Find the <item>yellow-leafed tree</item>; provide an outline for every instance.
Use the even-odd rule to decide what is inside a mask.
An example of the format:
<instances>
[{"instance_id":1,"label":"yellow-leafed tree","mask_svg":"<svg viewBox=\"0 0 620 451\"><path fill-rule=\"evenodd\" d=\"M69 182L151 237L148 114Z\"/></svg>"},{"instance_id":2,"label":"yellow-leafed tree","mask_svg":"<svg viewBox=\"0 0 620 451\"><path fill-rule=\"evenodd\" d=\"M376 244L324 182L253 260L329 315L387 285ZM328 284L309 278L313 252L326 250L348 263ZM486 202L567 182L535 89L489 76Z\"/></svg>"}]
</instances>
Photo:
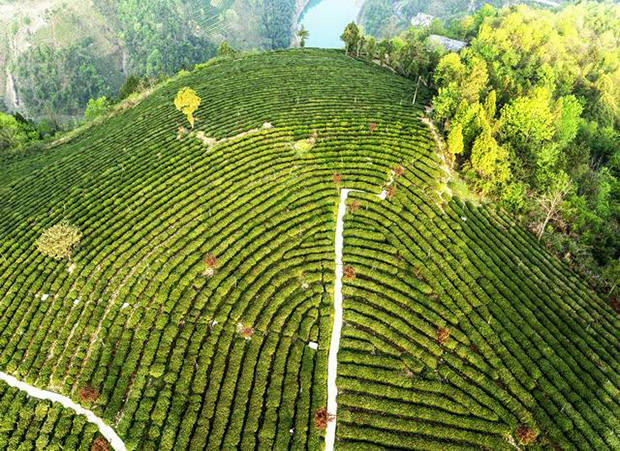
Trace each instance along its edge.
<instances>
[{"instance_id":1,"label":"yellow-leafed tree","mask_svg":"<svg viewBox=\"0 0 620 451\"><path fill-rule=\"evenodd\" d=\"M201 102L200 98L194 90L188 87L182 87L178 92L174 100L175 107L184 114L186 115L189 122L193 129L194 125L194 113L198 108Z\"/></svg>"}]
</instances>

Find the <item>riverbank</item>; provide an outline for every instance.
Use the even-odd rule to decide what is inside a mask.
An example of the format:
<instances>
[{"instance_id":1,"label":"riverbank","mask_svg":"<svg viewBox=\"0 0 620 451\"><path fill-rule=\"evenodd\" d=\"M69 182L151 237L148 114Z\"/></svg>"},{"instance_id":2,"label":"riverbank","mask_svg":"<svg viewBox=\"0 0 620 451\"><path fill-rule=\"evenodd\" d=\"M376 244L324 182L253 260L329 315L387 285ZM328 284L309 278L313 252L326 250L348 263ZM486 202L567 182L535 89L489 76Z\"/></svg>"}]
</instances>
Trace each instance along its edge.
<instances>
[{"instance_id":1,"label":"riverbank","mask_svg":"<svg viewBox=\"0 0 620 451\"><path fill-rule=\"evenodd\" d=\"M290 47L296 47L301 43L296 34L296 33L300 26L302 21L302 17L307 8L310 6L311 0L296 0L295 5L295 11L294 18L291 29L291 36ZM358 23L361 16L361 12L366 2L365 0L354 0L355 5L354 5L357 10L350 20L342 24L342 29L335 30L339 37L346 25L348 23L352 20ZM317 31L314 27L310 27L306 23L306 28L310 33L310 40L312 41ZM312 5L309 10L313 11L315 7L320 8L325 5L320 1ZM321 45L310 45L310 46L324 47Z\"/></svg>"}]
</instances>

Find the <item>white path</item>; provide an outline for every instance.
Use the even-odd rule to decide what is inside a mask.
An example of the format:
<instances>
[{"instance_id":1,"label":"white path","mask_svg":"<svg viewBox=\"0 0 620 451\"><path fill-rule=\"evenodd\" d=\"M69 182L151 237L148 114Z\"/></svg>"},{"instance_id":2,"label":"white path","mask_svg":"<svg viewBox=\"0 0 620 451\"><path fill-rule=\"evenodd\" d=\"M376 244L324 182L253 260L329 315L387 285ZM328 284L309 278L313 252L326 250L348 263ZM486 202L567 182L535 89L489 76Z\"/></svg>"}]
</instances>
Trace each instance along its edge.
<instances>
[{"instance_id":1,"label":"white path","mask_svg":"<svg viewBox=\"0 0 620 451\"><path fill-rule=\"evenodd\" d=\"M84 415L90 423L94 424L98 427L100 432L108 441L114 450L119 451L127 451L124 443L114 430L92 412L80 406L69 398L65 396L52 392L40 389L24 382L18 380L14 377L4 372L0 372L0 379L9 385L25 392L30 396L38 399L42 399L60 403L61 405L74 411L80 415Z\"/></svg>"},{"instance_id":2,"label":"white path","mask_svg":"<svg viewBox=\"0 0 620 451\"><path fill-rule=\"evenodd\" d=\"M334 420L327 423L325 439L325 451L333 451L335 441L337 405L337 387L336 383L337 371L337 354L338 354L343 322L342 291L343 264L342 260L343 254L343 244L344 218L346 211L346 201L350 192L358 190L346 189L342 189L340 193L340 201L338 209L336 226L335 241L335 271L334 294L334 316L332 332L329 349L328 364L328 375L327 379L328 387L328 393L327 408L328 414L334 416ZM385 190L376 195L383 201L388 195Z\"/></svg>"}]
</instances>

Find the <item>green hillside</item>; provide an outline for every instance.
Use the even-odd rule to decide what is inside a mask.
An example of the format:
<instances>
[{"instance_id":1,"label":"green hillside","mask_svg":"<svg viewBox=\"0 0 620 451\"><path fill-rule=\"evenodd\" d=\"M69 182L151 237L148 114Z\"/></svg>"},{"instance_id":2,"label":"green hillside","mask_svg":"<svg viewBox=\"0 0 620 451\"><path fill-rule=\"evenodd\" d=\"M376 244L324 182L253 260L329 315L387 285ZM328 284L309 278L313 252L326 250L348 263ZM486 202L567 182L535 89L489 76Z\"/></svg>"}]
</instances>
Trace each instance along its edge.
<instances>
[{"instance_id":1,"label":"green hillside","mask_svg":"<svg viewBox=\"0 0 620 451\"><path fill-rule=\"evenodd\" d=\"M381 68L346 57L342 52L310 49L275 52L217 61L167 83L137 106L79 134L71 142L13 162L0 173L0 370L41 388L66 394L108 421L130 449L157 450L188 449L322 449L323 432L315 426L315 413L327 404L327 360L334 312L335 232L340 188L352 188L344 223L344 323L338 358L337 449L512 449L537 437L526 449L620 449L620 372L617 317L609 306L504 212L492 206L476 206L450 198L445 172L428 127L420 120L424 104L412 105L416 84ZM83 239L70 261L42 256L34 244L43 231L65 219L78 227ZM184 85L193 88L202 99L193 133L186 130L187 120L173 105L174 95ZM0 450L14 432L2 424ZM80 392L86 388L97 395L84 400ZM385 189L389 198L380 201L375 194ZM76 447L72 433L64 449ZM5 405L0 384L0 414ZM93 432L79 436L92 441ZM423 91L417 101L429 101Z\"/></svg>"}]
</instances>

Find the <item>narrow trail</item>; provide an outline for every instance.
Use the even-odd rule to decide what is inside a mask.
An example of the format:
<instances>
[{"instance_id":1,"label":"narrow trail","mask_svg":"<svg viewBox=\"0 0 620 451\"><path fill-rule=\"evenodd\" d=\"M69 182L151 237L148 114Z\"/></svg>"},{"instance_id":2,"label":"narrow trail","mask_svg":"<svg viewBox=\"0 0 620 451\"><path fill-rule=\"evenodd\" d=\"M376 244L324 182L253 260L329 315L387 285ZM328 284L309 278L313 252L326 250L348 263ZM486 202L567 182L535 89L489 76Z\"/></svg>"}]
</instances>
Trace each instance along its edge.
<instances>
[{"instance_id":1,"label":"narrow trail","mask_svg":"<svg viewBox=\"0 0 620 451\"><path fill-rule=\"evenodd\" d=\"M337 387L336 383L337 373L337 359L343 323L342 290L343 264L343 247L344 217L346 213L346 201L350 192L362 192L362 191L350 189L341 189L340 196L340 201L338 209L335 236L335 271L334 294L334 318L331 338L330 340L328 360L328 375L327 379L328 387L328 391L327 410L329 415L333 415L334 420L327 423L325 439L325 451L333 451L335 441L337 405ZM375 194L380 200L385 200L387 196L387 191L383 190L380 194Z\"/></svg>"},{"instance_id":2,"label":"narrow trail","mask_svg":"<svg viewBox=\"0 0 620 451\"><path fill-rule=\"evenodd\" d=\"M119 451L126 451L126 448L122 440L111 427L106 424L102 419L96 416L93 412L82 407L67 397L56 393L40 389L24 382L18 380L14 377L4 372L0 372L0 380L4 381L10 386L26 392L30 396L34 398L53 401L59 403L65 407L70 409L80 415L84 415L90 423L94 424L98 427L100 432L111 445L114 450Z\"/></svg>"}]
</instances>

